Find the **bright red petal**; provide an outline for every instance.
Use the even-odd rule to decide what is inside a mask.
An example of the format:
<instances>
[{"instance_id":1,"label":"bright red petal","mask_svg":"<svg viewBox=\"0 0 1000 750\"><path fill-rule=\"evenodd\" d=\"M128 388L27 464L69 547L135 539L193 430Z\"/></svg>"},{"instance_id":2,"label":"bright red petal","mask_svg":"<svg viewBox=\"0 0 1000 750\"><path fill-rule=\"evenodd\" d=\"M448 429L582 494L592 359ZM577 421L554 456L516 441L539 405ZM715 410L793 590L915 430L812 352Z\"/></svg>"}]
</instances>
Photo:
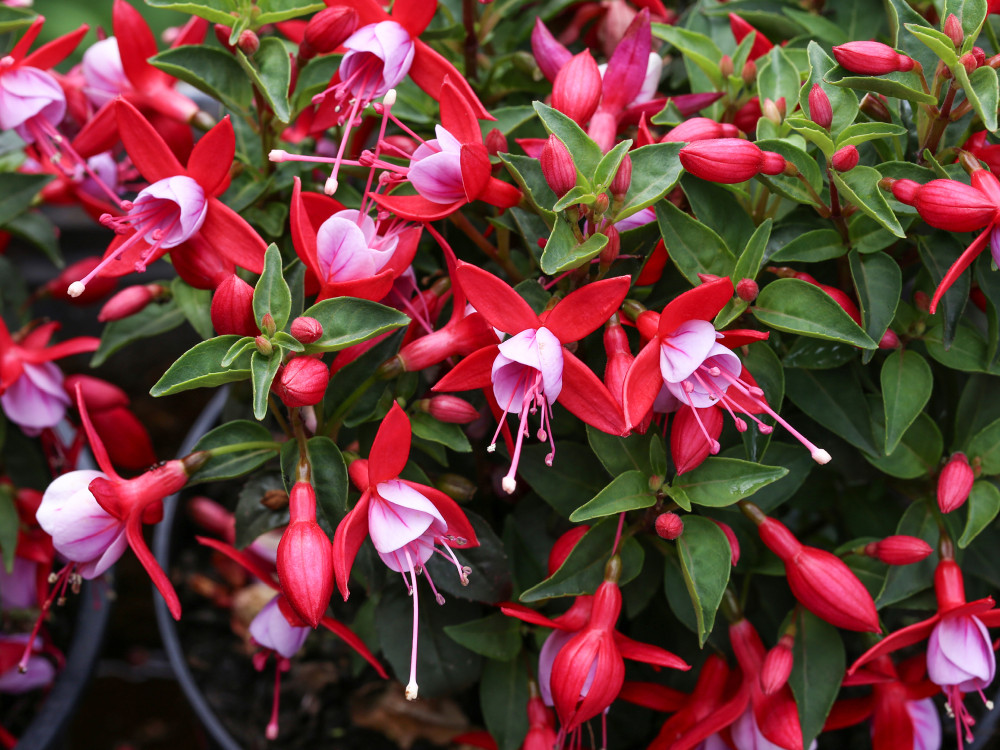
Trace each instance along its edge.
<instances>
[{"instance_id":1,"label":"bright red petal","mask_svg":"<svg viewBox=\"0 0 1000 750\"><path fill-rule=\"evenodd\" d=\"M393 273L389 270L383 270L374 276L350 281L342 282L321 283L317 301L345 296L376 301L382 300L391 290L395 280Z\"/></svg>"},{"instance_id":2,"label":"bright red petal","mask_svg":"<svg viewBox=\"0 0 1000 750\"><path fill-rule=\"evenodd\" d=\"M660 316L658 331L659 335L664 336L672 332L685 322L693 319L711 321L733 296L734 288L728 276L700 285L681 294L667 305Z\"/></svg>"},{"instance_id":3,"label":"bright red petal","mask_svg":"<svg viewBox=\"0 0 1000 750\"><path fill-rule=\"evenodd\" d=\"M617 698L659 712L674 712L680 710L688 700L689 696L685 693L656 683L625 681Z\"/></svg>"},{"instance_id":4,"label":"bright red petal","mask_svg":"<svg viewBox=\"0 0 1000 750\"><path fill-rule=\"evenodd\" d=\"M369 482L371 487L390 480L396 479L405 467L409 456L412 433L409 419L398 403L394 402L388 413L383 419L377 433L370 452L368 462Z\"/></svg>"},{"instance_id":5,"label":"bright red petal","mask_svg":"<svg viewBox=\"0 0 1000 750\"><path fill-rule=\"evenodd\" d=\"M495 119L482 104L466 80L450 62L418 38L414 38L415 52L413 62L409 73L410 77L416 84L433 98L443 105L447 96L442 83L448 78L456 92L470 108L476 119L494 121ZM453 132L456 138L460 137Z\"/></svg>"},{"instance_id":6,"label":"bright red petal","mask_svg":"<svg viewBox=\"0 0 1000 750\"><path fill-rule=\"evenodd\" d=\"M769 332L765 332L748 329L733 329L721 332L723 334L722 338L717 340L719 343L731 349L765 340L769 338Z\"/></svg>"},{"instance_id":7,"label":"bright red petal","mask_svg":"<svg viewBox=\"0 0 1000 750\"><path fill-rule=\"evenodd\" d=\"M623 388L624 410L627 425L630 429L640 424L651 408L664 383L659 366L659 357L660 341L655 337L642 348L630 367L626 376Z\"/></svg>"},{"instance_id":8,"label":"bright red petal","mask_svg":"<svg viewBox=\"0 0 1000 750\"><path fill-rule=\"evenodd\" d=\"M130 158L146 180L152 182L178 175L185 175L186 171L174 155L167 144L139 111L125 100L117 99L117 116L120 135Z\"/></svg>"},{"instance_id":9,"label":"bright red petal","mask_svg":"<svg viewBox=\"0 0 1000 750\"><path fill-rule=\"evenodd\" d=\"M306 268L306 292L313 295L319 287L318 274L318 263L316 254L317 242L316 230L305 201L305 196L310 194L302 192L300 177L294 177L293 190L290 208L290 224L294 249Z\"/></svg>"},{"instance_id":10,"label":"bright red petal","mask_svg":"<svg viewBox=\"0 0 1000 750\"><path fill-rule=\"evenodd\" d=\"M474 352L462 360L433 386L432 390L437 392L460 391L482 389L492 391L492 367L498 353L497 346L488 346Z\"/></svg>"},{"instance_id":11,"label":"bright red petal","mask_svg":"<svg viewBox=\"0 0 1000 750\"><path fill-rule=\"evenodd\" d=\"M13 48L10 53L15 62L19 61L26 56L31 46L42 30L45 21L44 17L36 17L29 26Z\"/></svg>"},{"instance_id":12,"label":"bright red petal","mask_svg":"<svg viewBox=\"0 0 1000 750\"><path fill-rule=\"evenodd\" d=\"M366 490L355 507L344 517L337 527L333 541L334 563L334 570L338 588L345 601L349 598L348 585L352 566L358 552L364 540L368 535L368 508L370 501L370 492Z\"/></svg>"},{"instance_id":13,"label":"bright red petal","mask_svg":"<svg viewBox=\"0 0 1000 750\"><path fill-rule=\"evenodd\" d=\"M389 679L383 667L360 638L352 631L348 627L328 616L324 616L321 620L321 624L326 628L338 636L343 640L370 664L374 667L378 674L384 679Z\"/></svg>"},{"instance_id":14,"label":"bright red petal","mask_svg":"<svg viewBox=\"0 0 1000 750\"><path fill-rule=\"evenodd\" d=\"M25 349L21 357L22 362L37 364L78 354L96 351L100 344L100 338L86 336L84 337L76 337L43 349Z\"/></svg>"},{"instance_id":15,"label":"bright red petal","mask_svg":"<svg viewBox=\"0 0 1000 750\"><path fill-rule=\"evenodd\" d=\"M616 645L623 658L658 666L686 671L692 668L682 659L669 651L653 645L635 641L616 631L614 635Z\"/></svg>"},{"instance_id":16,"label":"bright red petal","mask_svg":"<svg viewBox=\"0 0 1000 750\"><path fill-rule=\"evenodd\" d=\"M404 27L414 37L419 36L426 28L432 19L437 7L437 0L407 0L407 2L396 3L393 8L392 19Z\"/></svg>"},{"instance_id":17,"label":"bright red petal","mask_svg":"<svg viewBox=\"0 0 1000 750\"><path fill-rule=\"evenodd\" d=\"M410 221L423 222L435 221L448 216L467 203L465 201L458 201L448 204L435 203L419 195L394 195L386 196L372 193L371 197L379 206L400 218Z\"/></svg>"},{"instance_id":18,"label":"bright red petal","mask_svg":"<svg viewBox=\"0 0 1000 750\"><path fill-rule=\"evenodd\" d=\"M139 11L123 0L115 0L112 15L113 28L118 45L123 68L130 82L137 88L141 89L159 82L158 71L147 60L158 53L156 41L150 28Z\"/></svg>"},{"instance_id":19,"label":"bright red petal","mask_svg":"<svg viewBox=\"0 0 1000 750\"><path fill-rule=\"evenodd\" d=\"M148 548L142 533L142 510L135 507L126 520L126 537L134 552L164 599L171 614L175 620L179 620L181 615L181 606L177 594L168 578Z\"/></svg>"},{"instance_id":20,"label":"bright red petal","mask_svg":"<svg viewBox=\"0 0 1000 750\"><path fill-rule=\"evenodd\" d=\"M483 140L481 130L474 110L453 82L454 78L446 75L441 86L440 112L442 126L460 142L464 145L476 144L483 145Z\"/></svg>"},{"instance_id":21,"label":"bright red petal","mask_svg":"<svg viewBox=\"0 0 1000 750\"><path fill-rule=\"evenodd\" d=\"M983 231L949 268L936 289L930 304L929 311L933 315L942 297L985 247L995 224L990 224Z\"/></svg>"},{"instance_id":22,"label":"bright red petal","mask_svg":"<svg viewBox=\"0 0 1000 750\"><path fill-rule=\"evenodd\" d=\"M194 147L189 160L188 175L201 185L207 196L215 197L224 192L229 182L230 170L235 154L235 134L228 114L221 121L201 137Z\"/></svg>"},{"instance_id":23,"label":"bright red petal","mask_svg":"<svg viewBox=\"0 0 1000 750\"><path fill-rule=\"evenodd\" d=\"M462 145L460 153L460 158L463 186L468 201L472 202L483 192L491 176L491 166L488 153L485 146L480 143Z\"/></svg>"},{"instance_id":24,"label":"bright red petal","mask_svg":"<svg viewBox=\"0 0 1000 750\"><path fill-rule=\"evenodd\" d=\"M484 187L477 199L502 209L510 208L518 205L521 201L523 196L520 190L512 184L503 181L491 176Z\"/></svg>"},{"instance_id":25,"label":"bright red petal","mask_svg":"<svg viewBox=\"0 0 1000 750\"><path fill-rule=\"evenodd\" d=\"M113 101L109 101L96 112L73 140L73 147L80 155L86 158L110 150L118 143L119 139L115 105Z\"/></svg>"},{"instance_id":26,"label":"bright red petal","mask_svg":"<svg viewBox=\"0 0 1000 750\"><path fill-rule=\"evenodd\" d=\"M120 479L111 463L105 447L96 432L90 419L82 393L82 387L77 383L76 394L76 401L82 424L95 459L100 469L111 478Z\"/></svg>"},{"instance_id":27,"label":"bright red petal","mask_svg":"<svg viewBox=\"0 0 1000 750\"><path fill-rule=\"evenodd\" d=\"M917 643L929 637L934 628L941 618L936 614L930 618L906 627L887 636L857 659L847 671L848 675L852 674L855 670L879 656Z\"/></svg>"},{"instance_id":28,"label":"bright red petal","mask_svg":"<svg viewBox=\"0 0 1000 750\"><path fill-rule=\"evenodd\" d=\"M502 280L492 274L469 263L459 262L456 273L469 301L487 320L492 326L506 333L514 335L522 331L540 327L541 321L524 299Z\"/></svg>"},{"instance_id":29,"label":"bright red petal","mask_svg":"<svg viewBox=\"0 0 1000 750\"><path fill-rule=\"evenodd\" d=\"M74 31L45 44L23 59L22 64L28 66L46 70L61 62L74 51L80 41L89 30L89 26L85 24Z\"/></svg>"},{"instance_id":30,"label":"bright red petal","mask_svg":"<svg viewBox=\"0 0 1000 750\"><path fill-rule=\"evenodd\" d=\"M530 608L518 603L510 602L506 602L500 605L501 612L505 615L517 618L528 623L548 628L561 629L558 623L542 614Z\"/></svg>"},{"instance_id":31,"label":"bright red petal","mask_svg":"<svg viewBox=\"0 0 1000 750\"><path fill-rule=\"evenodd\" d=\"M196 540L201 544L212 548L236 562L261 581L275 590L279 589L273 573L264 566L255 558L219 540L200 536L196 536Z\"/></svg>"},{"instance_id":32,"label":"bright red petal","mask_svg":"<svg viewBox=\"0 0 1000 750\"><path fill-rule=\"evenodd\" d=\"M624 435L627 431L624 416L619 406L608 390L597 376L573 354L564 349L563 356L563 388L557 400L569 411L586 423L602 431L612 435Z\"/></svg>"},{"instance_id":33,"label":"bright red petal","mask_svg":"<svg viewBox=\"0 0 1000 750\"><path fill-rule=\"evenodd\" d=\"M264 255L268 246L257 233L241 216L217 199L212 198L203 224L198 234L214 248L216 252L236 265L257 274L263 273Z\"/></svg>"},{"instance_id":34,"label":"bright red petal","mask_svg":"<svg viewBox=\"0 0 1000 750\"><path fill-rule=\"evenodd\" d=\"M542 323L564 344L578 341L602 326L621 305L629 291L631 280L627 275L590 283L576 290L557 303L551 311L541 317Z\"/></svg>"}]
</instances>

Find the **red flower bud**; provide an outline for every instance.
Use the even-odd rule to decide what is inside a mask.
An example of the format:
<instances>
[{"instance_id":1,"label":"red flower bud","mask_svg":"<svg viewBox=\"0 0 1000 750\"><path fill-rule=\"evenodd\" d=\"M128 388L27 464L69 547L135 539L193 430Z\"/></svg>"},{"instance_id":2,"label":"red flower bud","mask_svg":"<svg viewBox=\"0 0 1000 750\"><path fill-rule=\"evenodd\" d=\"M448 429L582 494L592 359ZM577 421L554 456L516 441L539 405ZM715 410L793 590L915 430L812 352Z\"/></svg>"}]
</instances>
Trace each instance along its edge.
<instances>
[{"instance_id":1,"label":"red flower bud","mask_svg":"<svg viewBox=\"0 0 1000 750\"><path fill-rule=\"evenodd\" d=\"M332 594L334 582L333 569L333 548L329 539L316 522L316 503L314 490L308 482L297 482L292 489L289 506L291 522L283 534L278 546L276 562L280 586L294 612L314 628L318 626L325 612Z\"/></svg>"},{"instance_id":2,"label":"red flower bud","mask_svg":"<svg viewBox=\"0 0 1000 750\"><path fill-rule=\"evenodd\" d=\"M213 27L214 34L219 42L225 49L231 53L235 53L236 47L228 42L232 31L231 27L217 22Z\"/></svg>"},{"instance_id":3,"label":"red flower bud","mask_svg":"<svg viewBox=\"0 0 1000 750\"><path fill-rule=\"evenodd\" d=\"M757 283L754 279L747 278L743 278L736 284L736 293L739 298L745 302L753 302L759 294L759 287Z\"/></svg>"},{"instance_id":4,"label":"red flower bud","mask_svg":"<svg viewBox=\"0 0 1000 750\"><path fill-rule=\"evenodd\" d=\"M974 474L967 458L964 453L958 452L953 454L939 475L937 490L937 499L940 510L944 513L950 513L963 505L969 497L974 481Z\"/></svg>"},{"instance_id":5,"label":"red flower bud","mask_svg":"<svg viewBox=\"0 0 1000 750\"><path fill-rule=\"evenodd\" d=\"M495 156L500 153L504 153L508 152L508 144L506 136L497 128L492 128L486 135L484 141L488 152L491 156Z\"/></svg>"},{"instance_id":6,"label":"red flower bud","mask_svg":"<svg viewBox=\"0 0 1000 750\"><path fill-rule=\"evenodd\" d=\"M943 30L946 36L948 36L957 49L962 46L964 39L964 34L961 23L957 17L953 14L949 14L944 23Z\"/></svg>"},{"instance_id":7,"label":"red flower bud","mask_svg":"<svg viewBox=\"0 0 1000 750\"><path fill-rule=\"evenodd\" d=\"M679 155L683 167L692 174L702 179L723 184L733 184L746 181L762 172L766 174L779 174L785 169L785 158L772 152L764 152L752 142L734 138L723 138L697 141L688 144L682 148Z\"/></svg>"},{"instance_id":8,"label":"red flower bud","mask_svg":"<svg viewBox=\"0 0 1000 750\"><path fill-rule=\"evenodd\" d=\"M832 47L832 52L838 63L848 71L865 75L881 75L893 72L906 72L913 69L915 62L912 58L897 52L887 45L872 41L856 41Z\"/></svg>"},{"instance_id":9,"label":"red flower bud","mask_svg":"<svg viewBox=\"0 0 1000 750\"><path fill-rule=\"evenodd\" d=\"M548 571L550 576L556 572L566 559L579 541L590 529L590 525L580 525L564 533L558 538L550 551L548 559Z\"/></svg>"},{"instance_id":10,"label":"red flower bud","mask_svg":"<svg viewBox=\"0 0 1000 750\"><path fill-rule=\"evenodd\" d=\"M831 158L831 166L835 171L842 172L846 172L851 170L858 164L859 158L859 154L857 148L853 145L847 145L835 152Z\"/></svg>"},{"instance_id":11,"label":"red flower bud","mask_svg":"<svg viewBox=\"0 0 1000 750\"><path fill-rule=\"evenodd\" d=\"M703 117L694 117L683 122L671 129L661 138L659 142L689 142L703 140L738 137L740 131L735 125L728 123L719 123L709 118Z\"/></svg>"},{"instance_id":12,"label":"red flower bud","mask_svg":"<svg viewBox=\"0 0 1000 750\"><path fill-rule=\"evenodd\" d=\"M722 75L727 78L734 74L734 65L732 59L729 55L724 54L721 58L719 64L719 70Z\"/></svg>"},{"instance_id":13,"label":"red flower bud","mask_svg":"<svg viewBox=\"0 0 1000 750\"><path fill-rule=\"evenodd\" d=\"M599 257L599 261L601 268L608 268L619 256L621 244L620 233L613 225L609 225L602 230L603 234L608 237L608 241L605 246L601 251Z\"/></svg>"},{"instance_id":14,"label":"red flower bud","mask_svg":"<svg viewBox=\"0 0 1000 750\"><path fill-rule=\"evenodd\" d=\"M551 101L553 107L569 117L583 127L590 119L601 100L603 84L599 69L589 50L585 50L569 60L559 71L554 80Z\"/></svg>"},{"instance_id":15,"label":"red flower bud","mask_svg":"<svg viewBox=\"0 0 1000 750\"><path fill-rule=\"evenodd\" d=\"M682 535L684 528L683 520L676 513L670 512L659 514L655 521L655 532L662 538L668 540L674 540Z\"/></svg>"},{"instance_id":16,"label":"red flower bud","mask_svg":"<svg viewBox=\"0 0 1000 750\"><path fill-rule=\"evenodd\" d=\"M118 292L105 303L98 315L98 321L106 322L124 319L139 312L165 291L165 287L158 284L148 284L130 286ZM86 287L89 291L91 284Z\"/></svg>"},{"instance_id":17,"label":"red flower bud","mask_svg":"<svg viewBox=\"0 0 1000 750\"><path fill-rule=\"evenodd\" d=\"M558 137L554 135L550 135L542 149L540 160L543 175L548 185L559 198L563 196L577 184L577 170L573 158L568 149Z\"/></svg>"},{"instance_id":18,"label":"red flower bud","mask_svg":"<svg viewBox=\"0 0 1000 750\"><path fill-rule=\"evenodd\" d=\"M745 133L752 133L756 131L757 122L761 116L761 111L759 98L754 96L738 109L733 118L733 124L741 131ZM746 66L751 66L753 62L748 62Z\"/></svg>"},{"instance_id":19,"label":"red flower bud","mask_svg":"<svg viewBox=\"0 0 1000 750\"><path fill-rule=\"evenodd\" d=\"M993 221L1000 207L983 191L955 180L945 179L937 179L924 184L917 190L914 205L922 219L933 227L955 232L973 231L983 228Z\"/></svg>"},{"instance_id":20,"label":"red flower bud","mask_svg":"<svg viewBox=\"0 0 1000 750\"><path fill-rule=\"evenodd\" d=\"M821 86L817 83L813 85L808 96L808 103L810 116L813 122L825 129L829 129L832 123L832 106L828 96Z\"/></svg>"},{"instance_id":21,"label":"red flower bud","mask_svg":"<svg viewBox=\"0 0 1000 750\"><path fill-rule=\"evenodd\" d=\"M924 291L916 290L913 295L913 302L915 307L922 312L929 312L930 302L929 296Z\"/></svg>"},{"instance_id":22,"label":"red flower bud","mask_svg":"<svg viewBox=\"0 0 1000 750\"><path fill-rule=\"evenodd\" d=\"M121 406L100 411L90 412L92 425L104 444L112 463L117 467L133 470L147 469L157 463L157 457L147 430L130 409Z\"/></svg>"},{"instance_id":23,"label":"red flower bud","mask_svg":"<svg viewBox=\"0 0 1000 750\"><path fill-rule=\"evenodd\" d=\"M980 47L976 46L968 53L972 55L976 63L977 68L982 66L986 64L986 60L985 51Z\"/></svg>"},{"instance_id":24,"label":"red flower bud","mask_svg":"<svg viewBox=\"0 0 1000 750\"><path fill-rule=\"evenodd\" d=\"M291 335L302 344L309 344L313 343L321 338L323 334L323 328L321 323L314 318L306 316L299 316L292 321L290 328Z\"/></svg>"},{"instance_id":25,"label":"red flower bud","mask_svg":"<svg viewBox=\"0 0 1000 750\"><path fill-rule=\"evenodd\" d=\"M249 57L253 56L258 50L260 46L260 40L256 33L250 29L246 29L240 35L237 42L237 46L242 53Z\"/></svg>"},{"instance_id":26,"label":"red flower bud","mask_svg":"<svg viewBox=\"0 0 1000 750\"><path fill-rule=\"evenodd\" d=\"M888 350L899 348L901 346L901 342L897 334L891 329L887 329L880 340L878 345L879 349Z\"/></svg>"},{"instance_id":27,"label":"red flower bud","mask_svg":"<svg viewBox=\"0 0 1000 750\"><path fill-rule=\"evenodd\" d=\"M45 288L52 297L69 302L78 306L94 304L111 293L117 283L117 278L98 275L88 282L82 293L76 296L69 296L68 291L70 284L86 276L101 262L102 258L98 256L92 256L80 260L68 266L54 279L47 284Z\"/></svg>"},{"instance_id":28,"label":"red flower bud","mask_svg":"<svg viewBox=\"0 0 1000 750\"><path fill-rule=\"evenodd\" d=\"M344 4L324 9L311 18L305 27L302 46L300 48L300 56L304 59L308 59L317 54L328 54L334 52L355 31L358 21L358 13L352 8Z\"/></svg>"},{"instance_id":29,"label":"red flower bud","mask_svg":"<svg viewBox=\"0 0 1000 750\"><path fill-rule=\"evenodd\" d=\"M915 537L903 535L894 535L877 542L871 542L865 546L864 554L891 565L907 565L919 562L929 556L933 551L930 545L922 539Z\"/></svg>"},{"instance_id":30,"label":"red flower bud","mask_svg":"<svg viewBox=\"0 0 1000 750\"><path fill-rule=\"evenodd\" d=\"M741 72L741 78L748 87L754 83L757 73L757 66L753 60L747 60ZM749 132L742 127L737 124L743 132Z\"/></svg>"},{"instance_id":31,"label":"red flower bud","mask_svg":"<svg viewBox=\"0 0 1000 750\"><path fill-rule=\"evenodd\" d=\"M801 544L783 524L766 516L758 525L758 531L764 544L781 559L785 566L787 580L793 593L800 603L817 616L835 626L857 631L879 632L878 615L871 595L846 564L837 556L827 551Z\"/></svg>"},{"instance_id":32,"label":"red flower bud","mask_svg":"<svg viewBox=\"0 0 1000 750\"><path fill-rule=\"evenodd\" d=\"M721 529L726 536L728 542L731 550L731 566L734 567L738 564L740 557L740 544L731 526L723 522L714 519L710 519Z\"/></svg>"},{"instance_id":33,"label":"red flower bud","mask_svg":"<svg viewBox=\"0 0 1000 750\"><path fill-rule=\"evenodd\" d=\"M632 174L632 161L629 155L626 153L616 173L609 186L609 190L612 196L616 199L624 199L631 184Z\"/></svg>"},{"instance_id":34,"label":"red flower bud","mask_svg":"<svg viewBox=\"0 0 1000 750\"><path fill-rule=\"evenodd\" d=\"M635 286L644 286L656 283L661 277L669 257L664 240L659 240L648 258L635 282Z\"/></svg>"},{"instance_id":35,"label":"red flower bud","mask_svg":"<svg viewBox=\"0 0 1000 750\"><path fill-rule=\"evenodd\" d=\"M603 338L607 361L604 374L604 381L608 390L619 405L623 404L624 382L629 368L634 360L624 328L620 324L617 314L612 316L606 325Z\"/></svg>"},{"instance_id":36,"label":"red flower bud","mask_svg":"<svg viewBox=\"0 0 1000 750\"><path fill-rule=\"evenodd\" d=\"M62 383L67 394L75 400L78 387L89 415L93 415L96 412L128 406L130 401L126 393L119 387L109 382L96 377L80 374L67 375Z\"/></svg>"},{"instance_id":37,"label":"red flower bud","mask_svg":"<svg viewBox=\"0 0 1000 750\"><path fill-rule=\"evenodd\" d=\"M880 95L869 92L862 98L859 109L872 119L876 121L885 122L892 122L892 117L883 99Z\"/></svg>"},{"instance_id":38,"label":"red flower bud","mask_svg":"<svg viewBox=\"0 0 1000 750\"><path fill-rule=\"evenodd\" d=\"M792 649L794 642L793 637L786 633L781 638L776 646L769 651L765 657L759 678L761 690L766 695L774 695L786 685L793 667L793 654Z\"/></svg>"},{"instance_id":39,"label":"red flower bud","mask_svg":"<svg viewBox=\"0 0 1000 750\"><path fill-rule=\"evenodd\" d=\"M231 334L242 336L256 336L259 332L253 310L253 287L236 275L231 274L217 286L213 295L211 306L211 317L216 333L220 335Z\"/></svg>"},{"instance_id":40,"label":"red flower bud","mask_svg":"<svg viewBox=\"0 0 1000 750\"><path fill-rule=\"evenodd\" d=\"M739 43L747 36L751 34L755 34L749 56L750 60L754 60L769 52L773 45L763 34L748 22L734 13L730 13L729 16L731 31L737 43Z\"/></svg>"},{"instance_id":41,"label":"red flower bud","mask_svg":"<svg viewBox=\"0 0 1000 750\"><path fill-rule=\"evenodd\" d=\"M478 409L460 397L444 394L434 396L421 402L422 409L441 422L460 424L466 424L474 421L480 417Z\"/></svg>"},{"instance_id":42,"label":"red flower bud","mask_svg":"<svg viewBox=\"0 0 1000 750\"><path fill-rule=\"evenodd\" d=\"M325 394L330 376L328 367L319 359L307 356L300 356L292 359L285 365L277 379L273 389L285 405L289 407L311 406L320 402Z\"/></svg>"},{"instance_id":43,"label":"red flower bud","mask_svg":"<svg viewBox=\"0 0 1000 750\"><path fill-rule=\"evenodd\" d=\"M882 188L890 190L895 198L906 205L915 205L917 194L922 185L912 180L904 179L883 178L879 183Z\"/></svg>"},{"instance_id":44,"label":"red flower bud","mask_svg":"<svg viewBox=\"0 0 1000 750\"><path fill-rule=\"evenodd\" d=\"M970 74L975 71L979 64L976 57L971 51L962 55L960 59L960 62L963 66L968 74Z\"/></svg>"},{"instance_id":45,"label":"red flower bud","mask_svg":"<svg viewBox=\"0 0 1000 750\"><path fill-rule=\"evenodd\" d=\"M671 453L678 476L699 466L709 455L718 453L720 447L718 441L723 425L723 416L720 408L710 407L696 410L684 404L676 413L671 429L670 442Z\"/></svg>"}]
</instances>

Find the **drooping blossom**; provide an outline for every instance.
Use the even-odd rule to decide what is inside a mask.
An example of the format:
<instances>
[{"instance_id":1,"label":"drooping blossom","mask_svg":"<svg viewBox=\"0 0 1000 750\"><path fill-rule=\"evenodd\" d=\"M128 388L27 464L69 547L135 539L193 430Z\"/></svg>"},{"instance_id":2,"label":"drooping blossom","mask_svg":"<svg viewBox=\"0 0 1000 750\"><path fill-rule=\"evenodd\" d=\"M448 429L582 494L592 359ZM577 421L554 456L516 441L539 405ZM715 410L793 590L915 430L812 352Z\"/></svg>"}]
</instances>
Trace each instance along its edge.
<instances>
[{"instance_id":1,"label":"drooping blossom","mask_svg":"<svg viewBox=\"0 0 1000 750\"><path fill-rule=\"evenodd\" d=\"M19 694L48 687L52 684L56 674L55 663L44 655L46 650L40 638L23 634L5 634L0 637L0 694ZM25 651L30 654L26 662L18 660Z\"/></svg>"},{"instance_id":2,"label":"drooping blossom","mask_svg":"<svg viewBox=\"0 0 1000 750\"><path fill-rule=\"evenodd\" d=\"M485 347L469 355L434 386L435 391L485 389L502 412L495 442L508 412L520 416L517 434L512 451L512 464L502 483L506 492L513 492L516 486L515 477L529 414L540 411L539 440L549 440L552 450L546 461L551 465L555 451L550 422L553 404L557 401L586 423L611 434L622 434L624 426L620 407L599 379L565 346L588 335L605 323L620 305L628 291L629 277L618 277L595 282L576 290L540 316L508 285L493 275L470 264L460 262L456 273L471 303L493 327L509 336L501 344Z\"/></svg>"},{"instance_id":3,"label":"drooping blossom","mask_svg":"<svg viewBox=\"0 0 1000 750\"><path fill-rule=\"evenodd\" d=\"M360 500L338 525L333 543L336 583L344 599L348 599L350 571L363 541L369 536L380 558L391 570L401 573L413 599L414 613L410 673L405 696L412 701L418 695L418 685L416 672L419 604L417 575L422 573L430 585L439 604L445 601L437 591L425 565L433 554L440 554L454 565L463 583L467 583L470 570L459 562L451 547L470 548L479 544L475 531L458 505L445 494L434 488L399 478L408 460L411 440L410 420L395 402L379 427L368 460L358 459L351 463L349 470L352 481L363 492Z\"/></svg>"}]
</instances>

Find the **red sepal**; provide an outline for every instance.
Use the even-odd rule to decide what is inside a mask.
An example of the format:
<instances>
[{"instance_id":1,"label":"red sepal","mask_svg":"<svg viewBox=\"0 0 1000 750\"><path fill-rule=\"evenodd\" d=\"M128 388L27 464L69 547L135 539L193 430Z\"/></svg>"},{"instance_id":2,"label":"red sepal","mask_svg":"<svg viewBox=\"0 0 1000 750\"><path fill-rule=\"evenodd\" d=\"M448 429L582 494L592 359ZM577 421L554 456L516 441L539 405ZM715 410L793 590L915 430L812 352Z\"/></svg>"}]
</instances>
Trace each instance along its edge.
<instances>
[{"instance_id":1,"label":"red sepal","mask_svg":"<svg viewBox=\"0 0 1000 750\"><path fill-rule=\"evenodd\" d=\"M547 328L564 344L578 341L602 326L621 305L628 293L631 281L629 276L621 276L590 283L574 291L556 304L552 310L540 317L542 324Z\"/></svg>"},{"instance_id":2,"label":"red sepal","mask_svg":"<svg viewBox=\"0 0 1000 750\"><path fill-rule=\"evenodd\" d=\"M354 508L345 516L337 527L333 542L335 579L339 590L345 601L349 598L349 591L348 587L351 568L361 546L368 534L368 508L371 496L370 491L366 490Z\"/></svg>"},{"instance_id":3,"label":"red sepal","mask_svg":"<svg viewBox=\"0 0 1000 750\"><path fill-rule=\"evenodd\" d=\"M660 316L658 327L658 335L665 336L673 332L683 323L690 320L701 320L712 321L734 295L734 288L728 276L700 285L679 295L665 307Z\"/></svg>"},{"instance_id":4,"label":"red sepal","mask_svg":"<svg viewBox=\"0 0 1000 750\"><path fill-rule=\"evenodd\" d=\"M388 413L383 419L375 437L368 459L369 487L373 488L381 483L396 479L405 468L409 455L411 440L411 428L410 421L398 403L394 402Z\"/></svg>"},{"instance_id":5,"label":"red sepal","mask_svg":"<svg viewBox=\"0 0 1000 750\"><path fill-rule=\"evenodd\" d=\"M151 183L163 179L178 175L188 174L166 143L147 120L134 106L123 99L117 99L116 112L120 134L127 153L143 177Z\"/></svg>"},{"instance_id":6,"label":"red sepal","mask_svg":"<svg viewBox=\"0 0 1000 750\"><path fill-rule=\"evenodd\" d=\"M564 349L563 354L563 388L557 401L569 411L586 423L602 431L612 435L624 435L627 431L624 417L618 404L598 377L572 353Z\"/></svg>"},{"instance_id":7,"label":"red sepal","mask_svg":"<svg viewBox=\"0 0 1000 750\"><path fill-rule=\"evenodd\" d=\"M200 138L193 148L189 161L188 175L202 187L207 197L216 197L224 192L228 187L230 179L230 168L233 164L235 153L235 132L228 114L223 119ZM124 4L123 0L116 1Z\"/></svg>"},{"instance_id":8,"label":"red sepal","mask_svg":"<svg viewBox=\"0 0 1000 750\"><path fill-rule=\"evenodd\" d=\"M507 284L494 275L471 264L460 261L456 270L456 274L470 302L486 319L492 326L508 334L515 335L525 330L542 327L541 321L524 299Z\"/></svg>"}]
</instances>

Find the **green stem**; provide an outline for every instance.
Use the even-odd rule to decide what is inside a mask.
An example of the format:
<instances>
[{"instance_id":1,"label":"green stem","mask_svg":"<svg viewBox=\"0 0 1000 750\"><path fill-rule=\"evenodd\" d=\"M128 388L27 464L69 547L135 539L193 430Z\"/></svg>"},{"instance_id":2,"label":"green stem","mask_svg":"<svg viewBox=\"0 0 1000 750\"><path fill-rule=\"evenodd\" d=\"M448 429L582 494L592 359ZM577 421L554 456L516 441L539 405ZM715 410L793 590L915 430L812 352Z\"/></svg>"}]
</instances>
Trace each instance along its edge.
<instances>
[{"instance_id":1,"label":"green stem","mask_svg":"<svg viewBox=\"0 0 1000 750\"><path fill-rule=\"evenodd\" d=\"M523 276L512 263L509 257L503 257L497 250L482 234L462 212L455 212L448 217L451 222L471 239L475 245L506 271L510 282L515 284L523 280Z\"/></svg>"},{"instance_id":2,"label":"green stem","mask_svg":"<svg viewBox=\"0 0 1000 750\"><path fill-rule=\"evenodd\" d=\"M374 373L360 383L356 389L342 401L333 413L327 423L326 433L331 439L335 439L340 428L342 421L349 411L357 402L378 379Z\"/></svg>"},{"instance_id":3,"label":"green stem","mask_svg":"<svg viewBox=\"0 0 1000 750\"><path fill-rule=\"evenodd\" d=\"M207 451L213 458L218 456L246 451L269 450L280 452L282 448L282 444L274 441L246 441L248 442L236 443L210 449Z\"/></svg>"},{"instance_id":4,"label":"green stem","mask_svg":"<svg viewBox=\"0 0 1000 750\"><path fill-rule=\"evenodd\" d=\"M922 155L927 148L933 155L936 151L947 125L951 122L950 113L958 89L953 78L940 108L936 113L928 130L927 134L918 151L918 163L922 162Z\"/></svg>"}]
</instances>

